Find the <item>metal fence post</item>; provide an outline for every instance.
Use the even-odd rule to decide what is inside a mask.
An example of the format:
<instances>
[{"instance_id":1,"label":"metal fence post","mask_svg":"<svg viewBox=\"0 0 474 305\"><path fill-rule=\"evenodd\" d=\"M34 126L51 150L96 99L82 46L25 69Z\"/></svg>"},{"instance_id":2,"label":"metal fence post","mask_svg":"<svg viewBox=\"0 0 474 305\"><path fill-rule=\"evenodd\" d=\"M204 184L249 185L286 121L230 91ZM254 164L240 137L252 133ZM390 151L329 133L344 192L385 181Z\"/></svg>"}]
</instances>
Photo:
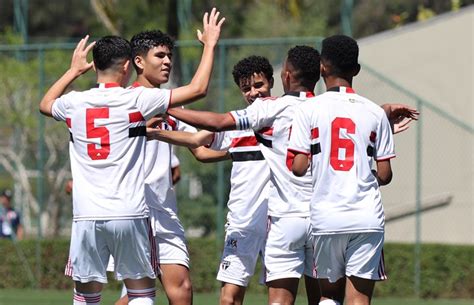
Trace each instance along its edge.
<instances>
[{"instance_id":1,"label":"metal fence post","mask_svg":"<svg viewBox=\"0 0 474 305\"><path fill-rule=\"evenodd\" d=\"M422 128L423 128L421 115L418 120L416 131L416 196L416 237L414 259L414 289L415 295L418 299L420 297L421 277L421 206L422 184ZM421 100L417 99L417 108L421 113L422 102Z\"/></svg>"},{"instance_id":2,"label":"metal fence post","mask_svg":"<svg viewBox=\"0 0 474 305\"><path fill-rule=\"evenodd\" d=\"M38 173L37 184L37 192L39 207L37 230L36 254L37 268L37 278L40 283L42 275L41 267L42 263L41 258L41 251L42 229L43 229L42 222L42 216L44 204L44 158L44 124L45 126L44 116L38 113L38 150L37 169ZM44 49L38 49L38 60L39 80L38 89L39 99L41 99L42 95L45 85Z\"/></svg>"}]
</instances>

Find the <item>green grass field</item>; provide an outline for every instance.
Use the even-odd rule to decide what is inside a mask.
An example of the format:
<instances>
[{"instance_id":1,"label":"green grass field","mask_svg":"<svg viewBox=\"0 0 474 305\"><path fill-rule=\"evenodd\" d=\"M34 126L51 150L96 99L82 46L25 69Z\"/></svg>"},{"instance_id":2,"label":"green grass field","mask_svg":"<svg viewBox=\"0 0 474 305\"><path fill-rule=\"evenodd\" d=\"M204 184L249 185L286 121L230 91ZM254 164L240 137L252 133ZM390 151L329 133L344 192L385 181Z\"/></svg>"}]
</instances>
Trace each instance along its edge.
<instances>
[{"instance_id":1,"label":"green grass field","mask_svg":"<svg viewBox=\"0 0 474 305\"><path fill-rule=\"evenodd\" d=\"M72 291L56 290L31 290L9 289L0 289L0 305L53 305L72 304ZM419 300L415 299L387 298L381 299L374 299L372 304L379 305L468 305L474 305L474 300ZM218 303L218 293L209 293L207 294L195 294L194 301L194 305L213 305ZM265 305L267 301L266 295L248 294L245 298L245 304L250 305L260 304ZM119 294L119 291L109 291L105 290L103 294L102 299L102 304L106 305L113 304ZM157 305L164 305L168 304L165 296L159 292L156 302ZM304 297L300 296L296 304L299 305L306 305Z\"/></svg>"}]
</instances>

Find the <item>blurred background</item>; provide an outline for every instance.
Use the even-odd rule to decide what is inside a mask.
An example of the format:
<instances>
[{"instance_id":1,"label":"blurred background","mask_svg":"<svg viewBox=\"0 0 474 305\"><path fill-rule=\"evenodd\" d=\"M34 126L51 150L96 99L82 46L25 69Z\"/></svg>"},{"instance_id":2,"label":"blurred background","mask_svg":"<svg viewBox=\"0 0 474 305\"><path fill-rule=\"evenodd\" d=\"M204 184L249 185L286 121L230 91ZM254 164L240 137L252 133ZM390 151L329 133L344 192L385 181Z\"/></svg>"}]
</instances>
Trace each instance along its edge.
<instances>
[{"instance_id":1,"label":"blurred background","mask_svg":"<svg viewBox=\"0 0 474 305\"><path fill-rule=\"evenodd\" d=\"M402 283L381 284L375 291L381 296L408 296L434 298L474 298L474 161L473 157L474 111L474 69L473 56L474 0L241 0L237 1L173 0L69 0L0 0L0 189L2 193L2 219L6 219L7 212L14 209L20 221L0 243L0 276L10 280L0 282L0 288L70 288L70 283L60 275L65 261L71 222L71 195L66 189L71 178L68 155L68 134L66 126L43 117L38 112L39 100L46 90L69 66L72 51L78 40L87 34L94 38L112 34L130 38L136 33L148 29L160 29L177 39L177 46L173 54L172 81L165 87L175 87L189 82L200 60L201 46L196 39L196 29L202 28L202 14L215 6L226 18L217 52L212 81L208 96L189 107L222 112L246 107L231 75L232 67L240 59L253 54L267 57L274 66L275 87L272 95L281 95L280 67L288 49L295 45L311 45L319 49L321 40L327 36L340 33L352 36L359 41L362 71L355 81L356 91L378 103L405 103L416 107L423 115L408 131L395 136L397 157L393 162L394 181L382 189L387 218L386 241L396 255L386 254L388 271L403 277ZM196 243L196 251L191 246L191 258L196 264L203 240L209 252L204 260L208 270L196 271L194 277L202 281L202 291L214 291L218 285L214 278L223 237L231 162L200 165L186 149L176 147L175 151L180 161L181 179L177 186L179 213L192 245ZM70 89L83 90L95 85L95 74L91 72L76 81ZM317 87L318 94L325 91L321 81Z\"/></svg>"}]
</instances>

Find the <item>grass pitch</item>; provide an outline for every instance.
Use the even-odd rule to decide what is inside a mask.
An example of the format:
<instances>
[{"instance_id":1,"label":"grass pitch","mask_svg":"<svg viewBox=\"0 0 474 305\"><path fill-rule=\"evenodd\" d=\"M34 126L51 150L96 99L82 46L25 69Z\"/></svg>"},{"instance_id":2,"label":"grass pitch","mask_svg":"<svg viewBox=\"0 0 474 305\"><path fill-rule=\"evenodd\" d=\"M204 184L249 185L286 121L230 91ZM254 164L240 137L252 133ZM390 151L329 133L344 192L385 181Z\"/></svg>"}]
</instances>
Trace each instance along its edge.
<instances>
[{"instance_id":1,"label":"grass pitch","mask_svg":"<svg viewBox=\"0 0 474 305\"><path fill-rule=\"evenodd\" d=\"M33 290L11 289L0 289L0 305L53 305L72 304L72 291L62 290ZM373 300L372 304L377 305L469 305L474 305L474 300L457 300L453 299L425 300L412 299L392 298L380 298ZM194 294L194 305L211 305L218 304L218 293ZM246 294L244 303L248 305L263 305L267 304L267 298L266 294ZM112 304L119 297L119 291L114 291L104 290L101 304L107 305ZM166 297L161 291L158 292L155 305L168 305ZM295 305L306 305L306 301L304 296L299 296Z\"/></svg>"}]
</instances>

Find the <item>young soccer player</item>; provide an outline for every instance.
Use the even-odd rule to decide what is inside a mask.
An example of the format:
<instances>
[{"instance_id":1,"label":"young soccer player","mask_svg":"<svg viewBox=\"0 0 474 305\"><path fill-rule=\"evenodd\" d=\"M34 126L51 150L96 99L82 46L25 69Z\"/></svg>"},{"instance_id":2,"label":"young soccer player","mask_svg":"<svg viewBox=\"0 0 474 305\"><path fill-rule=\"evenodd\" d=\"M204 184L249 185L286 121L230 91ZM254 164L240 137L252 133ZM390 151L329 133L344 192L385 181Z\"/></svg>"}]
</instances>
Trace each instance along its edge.
<instances>
[{"instance_id":1,"label":"young soccer player","mask_svg":"<svg viewBox=\"0 0 474 305\"><path fill-rule=\"evenodd\" d=\"M309 164L312 177L313 193L311 201L311 220L314 237L314 257L317 275L322 295L320 304L329 305L343 304L345 294L347 304L370 304L375 281L386 279L383 260L384 216L379 186L388 184L392 177L390 159L395 157L392 132L389 122L384 112L378 105L359 95L351 88L353 77L357 75L360 69L358 62L358 47L356 41L342 34L323 39L321 57L321 72L327 88L327 92L299 106L294 120L288 154L295 156L292 168L293 173L298 176L305 175ZM372 170L373 159L376 161L377 171Z\"/></svg>"},{"instance_id":2,"label":"young soccer player","mask_svg":"<svg viewBox=\"0 0 474 305\"><path fill-rule=\"evenodd\" d=\"M87 45L88 35L80 41L74 52L71 67L47 92L40 103L40 111L44 114L66 122L71 134L70 156L73 179L73 205L74 215L71 242L70 257L66 272L73 277L75 284L74 304L99 304L102 285L107 282L105 270L110 253L115 259L117 277L124 280L129 295L129 304L154 304L156 260L150 258L156 252L149 239L148 209L145 204L143 163L145 139L145 120L159 113L164 113L169 106L177 106L198 99L206 94L212 68L214 50L223 20L218 22L218 12L214 9L204 16L204 33L198 32L198 37L204 45L203 57L194 78L189 85L173 90L172 97L170 90L137 88L123 89L130 77L131 47L126 40L113 36L104 37L95 43ZM97 74L98 87L82 92L72 92L62 95L70 83L94 66ZM87 62L87 53L93 48L94 64Z\"/></svg>"},{"instance_id":3,"label":"young soccer player","mask_svg":"<svg viewBox=\"0 0 474 305\"><path fill-rule=\"evenodd\" d=\"M170 305L187 305L192 304L192 287L189 272L189 256L183 227L177 215L178 210L176 197L173 186L172 167L172 145L164 142L148 141L146 145L145 162L145 200L150 210L150 217L156 244L161 273L159 276ZM146 87L150 88L159 87L163 84L168 82L172 67L172 52L175 44L170 36L158 30L141 32L133 36L131 40L132 52L134 66L138 76L132 87ZM164 130L179 130L191 132L196 132L195 128L171 117L161 117L150 119L148 124L157 125ZM207 161L221 158L227 155L222 153L214 153L203 147L190 149L197 159ZM126 295L118 304L126 304Z\"/></svg>"}]
</instances>

